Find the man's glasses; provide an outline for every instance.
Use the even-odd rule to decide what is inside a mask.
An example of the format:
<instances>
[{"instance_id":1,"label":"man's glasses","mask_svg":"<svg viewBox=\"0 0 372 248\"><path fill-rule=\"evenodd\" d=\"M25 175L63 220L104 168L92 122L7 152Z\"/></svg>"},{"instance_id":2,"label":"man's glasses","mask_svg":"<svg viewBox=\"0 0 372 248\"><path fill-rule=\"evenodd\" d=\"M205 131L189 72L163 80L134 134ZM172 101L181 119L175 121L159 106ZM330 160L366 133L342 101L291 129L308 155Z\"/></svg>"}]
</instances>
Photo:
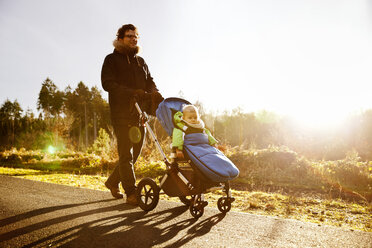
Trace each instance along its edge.
<instances>
[{"instance_id":1,"label":"man's glasses","mask_svg":"<svg viewBox=\"0 0 372 248\"><path fill-rule=\"evenodd\" d=\"M126 35L123 37L128 37L130 39L134 39L132 38L139 39L139 36L137 35Z\"/></svg>"}]
</instances>

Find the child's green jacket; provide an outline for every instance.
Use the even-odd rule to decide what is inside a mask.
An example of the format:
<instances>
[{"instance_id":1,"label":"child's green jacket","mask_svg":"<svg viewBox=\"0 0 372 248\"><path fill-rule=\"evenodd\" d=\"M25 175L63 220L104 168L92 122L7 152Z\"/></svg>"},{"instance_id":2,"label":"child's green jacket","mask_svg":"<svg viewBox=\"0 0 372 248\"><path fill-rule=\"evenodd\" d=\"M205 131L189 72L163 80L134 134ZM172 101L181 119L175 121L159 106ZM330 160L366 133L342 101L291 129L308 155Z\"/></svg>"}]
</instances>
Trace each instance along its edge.
<instances>
[{"instance_id":1,"label":"child's green jacket","mask_svg":"<svg viewBox=\"0 0 372 248\"><path fill-rule=\"evenodd\" d=\"M174 116L174 122L176 126L173 130L172 139L172 148L176 148L180 150L183 150L184 138L184 134L191 133L198 133L198 132L207 134L209 142L209 145L213 145L217 143L217 140L212 136L210 131L208 129L204 128L195 128L188 126L188 124L183 121L182 118L183 114L179 110Z\"/></svg>"}]
</instances>

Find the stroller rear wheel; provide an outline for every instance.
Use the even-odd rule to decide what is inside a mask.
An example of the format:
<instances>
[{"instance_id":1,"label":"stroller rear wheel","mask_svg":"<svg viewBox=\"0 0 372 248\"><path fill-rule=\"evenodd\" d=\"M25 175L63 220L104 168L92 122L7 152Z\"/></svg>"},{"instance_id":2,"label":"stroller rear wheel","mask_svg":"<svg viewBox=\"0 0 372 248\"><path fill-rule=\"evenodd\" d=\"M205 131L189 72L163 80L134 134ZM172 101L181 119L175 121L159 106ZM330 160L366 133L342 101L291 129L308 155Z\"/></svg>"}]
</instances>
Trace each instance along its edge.
<instances>
[{"instance_id":1,"label":"stroller rear wheel","mask_svg":"<svg viewBox=\"0 0 372 248\"><path fill-rule=\"evenodd\" d=\"M193 196L190 202L190 203L189 209L191 214L194 218L198 218L201 217L204 213L204 209L208 204L208 202L204 201L202 195L195 195L197 196Z\"/></svg>"},{"instance_id":2,"label":"stroller rear wheel","mask_svg":"<svg viewBox=\"0 0 372 248\"><path fill-rule=\"evenodd\" d=\"M160 190L158 186L155 182L155 181L150 178L143 178L139 183L137 187L137 200L140 208L146 211L150 211L154 209L157 205L159 201L159 192Z\"/></svg>"}]
</instances>

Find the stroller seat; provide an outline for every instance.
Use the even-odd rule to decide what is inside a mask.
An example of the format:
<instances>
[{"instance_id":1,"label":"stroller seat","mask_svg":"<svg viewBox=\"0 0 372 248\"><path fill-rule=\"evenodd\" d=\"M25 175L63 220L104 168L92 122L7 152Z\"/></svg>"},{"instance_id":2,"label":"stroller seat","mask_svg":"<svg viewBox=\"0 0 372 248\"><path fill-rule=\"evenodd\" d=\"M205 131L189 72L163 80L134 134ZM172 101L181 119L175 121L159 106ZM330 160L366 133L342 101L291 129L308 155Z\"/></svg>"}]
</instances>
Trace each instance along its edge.
<instances>
[{"instance_id":1,"label":"stroller seat","mask_svg":"<svg viewBox=\"0 0 372 248\"><path fill-rule=\"evenodd\" d=\"M170 162L164 153L157 139L148 122L148 118L146 113L142 112L138 104L135 105L141 117L142 122L147 129L149 134L159 151L162 155L167 168L166 174L160 178L160 187L152 178L145 178L141 180L137 186L137 199L140 207L145 211L149 211L155 208L158 204L160 191L163 190L166 195L173 197L179 197L182 202L189 207L191 215L197 218L203 215L205 206L209 203L204 200L204 194L217 187L227 194L219 198L217 204L219 210L224 213L228 212L231 208L231 204L234 200L231 193L229 181L238 176L239 171L236 167L222 152L205 142L205 137L196 133L185 135L184 144L184 148L185 160L175 160ZM160 123L170 137L172 136L174 125L173 117L175 113L182 110L184 105L190 105L189 101L179 98L167 98L160 103L156 111L156 115ZM180 166L185 163L189 166Z\"/></svg>"},{"instance_id":2,"label":"stroller seat","mask_svg":"<svg viewBox=\"0 0 372 248\"><path fill-rule=\"evenodd\" d=\"M184 152L185 154L201 172L206 177L213 182L224 182L229 181L235 178L239 175L239 170L223 153L216 148L209 145L207 135L202 133L193 133L184 135ZM159 104L156 114L159 121L169 135L171 136L173 131L174 125L173 117L175 112L181 111L184 105L191 104L187 101L179 98L168 98Z\"/></svg>"}]
</instances>

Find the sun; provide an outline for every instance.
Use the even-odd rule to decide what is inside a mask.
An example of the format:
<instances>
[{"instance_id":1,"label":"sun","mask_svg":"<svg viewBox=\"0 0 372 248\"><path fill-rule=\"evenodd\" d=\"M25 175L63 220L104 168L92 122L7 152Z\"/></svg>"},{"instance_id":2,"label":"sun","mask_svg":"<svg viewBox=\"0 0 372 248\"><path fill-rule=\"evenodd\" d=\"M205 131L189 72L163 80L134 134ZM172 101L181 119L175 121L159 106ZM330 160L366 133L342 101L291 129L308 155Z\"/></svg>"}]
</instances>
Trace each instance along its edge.
<instances>
[{"instance_id":1,"label":"sun","mask_svg":"<svg viewBox=\"0 0 372 248\"><path fill-rule=\"evenodd\" d=\"M331 104L326 104L319 102L315 102L304 105L302 104L294 105L287 113L288 116L301 126L310 129L329 129L336 128L342 126L349 113L347 106L341 105L335 106Z\"/></svg>"},{"instance_id":2,"label":"sun","mask_svg":"<svg viewBox=\"0 0 372 248\"><path fill-rule=\"evenodd\" d=\"M56 149L54 146L50 145L49 144L47 151L48 149L48 153L53 154L55 153Z\"/></svg>"}]
</instances>

